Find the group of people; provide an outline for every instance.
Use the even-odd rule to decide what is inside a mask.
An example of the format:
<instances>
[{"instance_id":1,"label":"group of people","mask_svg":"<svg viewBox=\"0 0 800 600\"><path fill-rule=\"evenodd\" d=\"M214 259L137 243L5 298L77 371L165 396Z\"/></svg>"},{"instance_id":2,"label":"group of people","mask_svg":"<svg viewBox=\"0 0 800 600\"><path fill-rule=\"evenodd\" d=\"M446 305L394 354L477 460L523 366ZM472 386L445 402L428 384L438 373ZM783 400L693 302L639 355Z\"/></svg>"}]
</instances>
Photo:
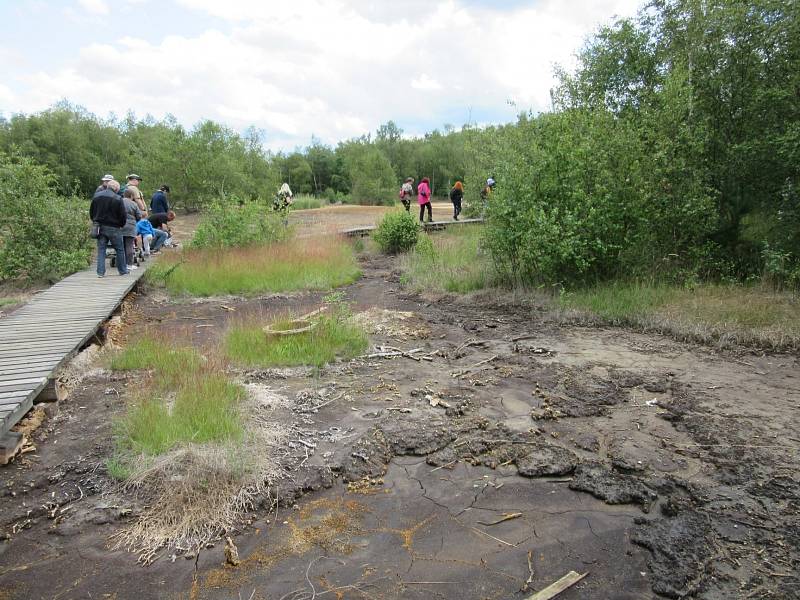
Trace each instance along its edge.
<instances>
[{"instance_id":1,"label":"group of people","mask_svg":"<svg viewBox=\"0 0 800 600\"><path fill-rule=\"evenodd\" d=\"M106 174L102 179L93 196L89 211L92 224L91 234L97 241L97 277L105 277L107 247L112 245L116 254L115 260L117 269L120 275L126 275L133 269L137 269L137 255L144 259L157 252L164 246L175 245L171 240L171 230L168 224L175 219L175 213L169 209L168 195L171 191L168 185L163 185L151 196L149 214L140 187L143 178L134 173L127 176L124 187L110 174Z\"/></svg>"},{"instance_id":2,"label":"group of people","mask_svg":"<svg viewBox=\"0 0 800 600\"><path fill-rule=\"evenodd\" d=\"M419 221L424 223L424 216L426 209L428 214L428 222L432 222L432 212L430 180L424 176L417 187L416 196L420 208ZM456 181L449 193L449 197L453 205L453 219L457 221L462 209L462 204L464 192L462 181ZM411 201L415 194L413 186L414 182L414 177L408 177L403 183L399 192L399 197L406 211L410 212ZM490 177L480 192L481 200L487 201L495 185L495 180Z\"/></svg>"}]
</instances>

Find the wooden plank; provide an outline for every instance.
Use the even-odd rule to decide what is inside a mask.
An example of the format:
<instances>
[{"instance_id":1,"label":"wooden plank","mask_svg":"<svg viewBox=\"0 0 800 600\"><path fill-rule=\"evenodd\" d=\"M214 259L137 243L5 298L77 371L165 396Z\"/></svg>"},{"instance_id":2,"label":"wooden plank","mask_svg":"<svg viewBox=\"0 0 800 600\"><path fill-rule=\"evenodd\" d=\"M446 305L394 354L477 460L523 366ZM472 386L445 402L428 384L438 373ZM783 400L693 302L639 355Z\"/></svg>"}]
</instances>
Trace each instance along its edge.
<instances>
[{"instance_id":1,"label":"wooden plank","mask_svg":"<svg viewBox=\"0 0 800 600\"><path fill-rule=\"evenodd\" d=\"M63 353L51 354L45 354L47 355L39 354L35 354L31 356L23 356L1 359L0 360L0 368L7 366L19 364L28 361L37 361L41 362L52 361L59 361L63 358Z\"/></svg>"},{"instance_id":2,"label":"wooden plank","mask_svg":"<svg viewBox=\"0 0 800 600\"><path fill-rule=\"evenodd\" d=\"M12 345L17 345L21 347L27 344L54 341L61 339L68 339L73 337L91 334L96 330L98 326L91 326L74 329L69 329L60 331L34 332L26 334L18 333L11 337L5 337L0 340L0 349ZM28 337L16 337L26 335Z\"/></svg>"},{"instance_id":3,"label":"wooden plank","mask_svg":"<svg viewBox=\"0 0 800 600\"><path fill-rule=\"evenodd\" d=\"M2 400L20 397L24 397L29 392L25 391L9 391L5 392L0 392L0 400Z\"/></svg>"},{"instance_id":4,"label":"wooden plank","mask_svg":"<svg viewBox=\"0 0 800 600\"><path fill-rule=\"evenodd\" d=\"M32 391L45 385L48 379L46 376L41 378L23 378L15 380L0 382L0 392L13 391Z\"/></svg>"},{"instance_id":5,"label":"wooden plank","mask_svg":"<svg viewBox=\"0 0 800 600\"><path fill-rule=\"evenodd\" d=\"M11 406L15 407L23 401L29 394L25 393L26 394L12 398L4 399L0 399L0 410L11 410L7 407Z\"/></svg>"},{"instance_id":6,"label":"wooden plank","mask_svg":"<svg viewBox=\"0 0 800 600\"><path fill-rule=\"evenodd\" d=\"M571 571L554 583L540 591L528 597L526 600L550 600L581 580L589 574L587 573L579 574L575 571Z\"/></svg>"},{"instance_id":7,"label":"wooden plank","mask_svg":"<svg viewBox=\"0 0 800 600\"><path fill-rule=\"evenodd\" d=\"M73 347L79 343L82 337L72 337L49 341L41 341L25 343L18 343L6 345L0 345L0 356L18 356L29 350L48 351L63 350L67 350Z\"/></svg>"},{"instance_id":8,"label":"wooden plank","mask_svg":"<svg viewBox=\"0 0 800 600\"><path fill-rule=\"evenodd\" d=\"M22 368L16 371L0 370L0 383L13 380L22 377L32 378L49 377L53 370L50 368L38 369Z\"/></svg>"},{"instance_id":9,"label":"wooden plank","mask_svg":"<svg viewBox=\"0 0 800 600\"><path fill-rule=\"evenodd\" d=\"M33 330L19 331L9 335L0 337L0 345L16 342L47 340L74 334L84 334L91 333L97 330L100 325L88 325L77 327L73 327L65 326L63 329L55 328L51 330Z\"/></svg>"}]
</instances>

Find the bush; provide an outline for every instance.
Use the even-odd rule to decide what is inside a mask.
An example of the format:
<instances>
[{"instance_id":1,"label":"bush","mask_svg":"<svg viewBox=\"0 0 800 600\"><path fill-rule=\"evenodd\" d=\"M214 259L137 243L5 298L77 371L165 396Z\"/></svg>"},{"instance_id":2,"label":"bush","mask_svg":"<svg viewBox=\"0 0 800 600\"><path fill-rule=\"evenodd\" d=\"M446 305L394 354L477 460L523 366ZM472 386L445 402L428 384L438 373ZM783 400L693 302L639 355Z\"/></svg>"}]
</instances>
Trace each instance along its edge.
<instances>
[{"instance_id":1,"label":"bush","mask_svg":"<svg viewBox=\"0 0 800 600\"><path fill-rule=\"evenodd\" d=\"M415 245L417 241L419 229L416 220L409 213L404 210L396 210L388 213L384 216L374 234L374 238L377 243L384 252L395 253L407 251Z\"/></svg>"},{"instance_id":2,"label":"bush","mask_svg":"<svg viewBox=\"0 0 800 600\"><path fill-rule=\"evenodd\" d=\"M88 236L88 201L75 197L61 197L56 193L57 179L46 167L38 165L28 158L15 155L10 156L0 153L0 262L0 281L15 279L31 281L38 280L57 280L89 265L93 242Z\"/></svg>"},{"instance_id":3,"label":"bush","mask_svg":"<svg viewBox=\"0 0 800 600\"><path fill-rule=\"evenodd\" d=\"M271 206L261 202L240 203L233 198L225 202L217 201L212 204L195 232L192 246L198 248L221 247L238 247L280 241L288 238L289 230L284 223L283 213L273 211Z\"/></svg>"}]
</instances>

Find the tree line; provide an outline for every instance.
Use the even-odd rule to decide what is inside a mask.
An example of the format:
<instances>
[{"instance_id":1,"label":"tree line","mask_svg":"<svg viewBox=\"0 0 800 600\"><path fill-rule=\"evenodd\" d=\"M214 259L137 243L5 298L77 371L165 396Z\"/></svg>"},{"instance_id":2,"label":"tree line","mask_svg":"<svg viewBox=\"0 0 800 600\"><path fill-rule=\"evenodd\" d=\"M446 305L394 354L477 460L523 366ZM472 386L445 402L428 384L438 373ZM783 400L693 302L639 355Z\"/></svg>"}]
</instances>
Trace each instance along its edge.
<instances>
[{"instance_id":1,"label":"tree line","mask_svg":"<svg viewBox=\"0 0 800 600\"><path fill-rule=\"evenodd\" d=\"M287 153L272 153L263 149L263 135L253 127L241 134L208 119L187 130L171 115L160 121L150 116L139 120L132 112L124 119L101 119L81 107L62 101L50 109L36 114L18 114L0 120L0 152L25 156L46 167L57 177L59 193L91 196L102 174L109 172L122 179L129 171L142 175L146 187L169 183L175 205L191 210L201 209L220 199L235 198L242 200L271 198L282 182L288 182L295 193L312 194L330 199L370 204L391 203L396 195L395 188L400 178L423 173L432 178L438 194L445 196L455 177L463 177L463 149L453 128L446 125L444 133L435 131L419 139L405 139L395 123L390 120L374 133L342 142L333 149L314 138L308 147Z\"/></svg>"},{"instance_id":2,"label":"tree line","mask_svg":"<svg viewBox=\"0 0 800 600\"><path fill-rule=\"evenodd\" d=\"M456 179L464 181L467 204L479 205L478 192L489 175L499 182L488 204L486 245L500 274L508 280L534 284L587 283L621 277L667 279L683 283L708 278L739 280L764 276L779 284L800 285L800 3L790 0L649 0L636 16L599 29L580 50L577 69L559 72L550 110L542 114L522 113L514 123L495 127L449 126L411 139L391 120L369 134L329 147L314 139L306 149L276 154L264 151L260 134L253 128L241 134L207 120L187 130L174 119L99 119L80 108L62 103L45 112L0 120L0 152L27 157L53 172L56 191L88 198L104 171L120 176L133 169L149 184L170 183L176 205L198 210L216 201L270 198L284 180L297 192L361 203L394 203L403 178L429 176L435 196L445 196Z\"/></svg>"}]
</instances>

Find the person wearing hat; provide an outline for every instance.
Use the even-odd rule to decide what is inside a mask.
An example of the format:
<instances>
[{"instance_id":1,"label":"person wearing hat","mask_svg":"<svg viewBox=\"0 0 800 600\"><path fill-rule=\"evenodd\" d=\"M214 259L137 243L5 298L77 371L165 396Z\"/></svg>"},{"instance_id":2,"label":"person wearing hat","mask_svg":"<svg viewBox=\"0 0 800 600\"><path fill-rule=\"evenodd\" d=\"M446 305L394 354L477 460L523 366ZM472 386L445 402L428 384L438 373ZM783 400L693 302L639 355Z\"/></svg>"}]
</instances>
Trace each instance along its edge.
<instances>
[{"instance_id":1,"label":"person wearing hat","mask_svg":"<svg viewBox=\"0 0 800 600\"><path fill-rule=\"evenodd\" d=\"M160 213L168 213L170 210L167 195L170 191L170 187L164 183L151 197L150 209L153 214Z\"/></svg>"},{"instance_id":2,"label":"person wearing hat","mask_svg":"<svg viewBox=\"0 0 800 600\"><path fill-rule=\"evenodd\" d=\"M408 177L402 185L399 196L400 196L401 201L404 206L406 211L410 213L411 200L414 194L413 187L414 177Z\"/></svg>"},{"instance_id":3,"label":"person wearing hat","mask_svg":"<svg viewBox=\"0 0 800 600\"><path fill-rule=\"evenodd\" d=\"M126 275L130 272L127 266L122 233L122 229L125 225L127 216L123 199L118 193L120 187L118 182L111 178L105 188L95 193L92 199L89 212L92 222L99 226L99 231L97 235L97 264L96 271L99 278L105 277L106 269L106 251L109 244L114 247L116 254L116 265L120 275Z\"/></svg>"},{"instance_id":4,"label":"person wearing hat","mask_svg":"<svg viewBox=\"0 0 800 600\"><path fill-rule=\"evenodd\" d=\"M146 214L147 210L142 194L139 188L142 180L142 177L134 173L127 175L127 184L124 190L122 190L123 194L125 190L130 189L132 190L133 200L141 211Z\"/></svg>"},{"instance_id":5,"label":"person wearing hat","mask_svg":"<svg viewBox=\"0 0 800 600\"><path fill-rule=\"evenodd\" d=\"M114 176L110 174L106 174L102 177L100 185L96 188L95 193L99 192L107 188L108 184L108 182L114 180Z\"/></svg>"}]
</instances>

